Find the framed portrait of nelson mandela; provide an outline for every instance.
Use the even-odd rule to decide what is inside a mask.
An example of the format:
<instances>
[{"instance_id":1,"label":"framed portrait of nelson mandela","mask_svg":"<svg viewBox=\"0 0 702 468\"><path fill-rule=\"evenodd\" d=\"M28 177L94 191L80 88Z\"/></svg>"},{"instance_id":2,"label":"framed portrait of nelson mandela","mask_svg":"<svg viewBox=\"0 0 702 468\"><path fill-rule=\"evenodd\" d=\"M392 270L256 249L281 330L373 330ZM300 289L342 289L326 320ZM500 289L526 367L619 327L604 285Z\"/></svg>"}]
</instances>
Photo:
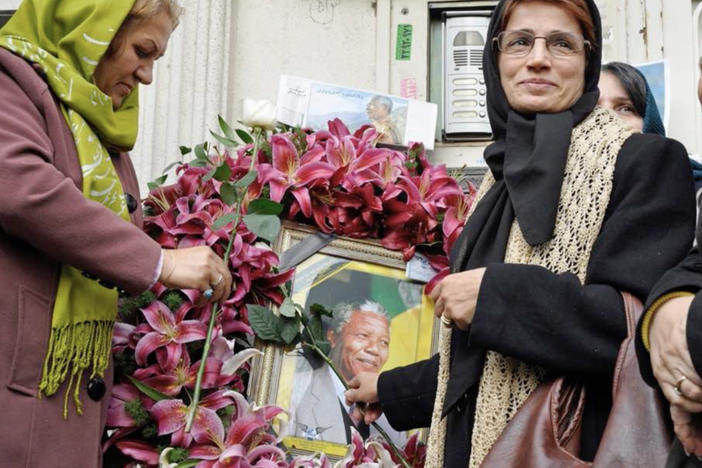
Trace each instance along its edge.
<instances>
[{"instance_id":1,"label":"framed portrait of nelson mandela","mask_svg":"<svg viewBox=\"0 0 702 468\"><path fill-rule=\"evenodd\" d=\"M363 371L379 372L419 361L430 357L437 348L438 326L428 299L423 294L423 284L407 279L401 253L387 250L376 240L337 238L296 266L291 291L293 301L308 310L314 304L319 304L334 313L323 324L324 334L331 347L329 356L344 380L348 381L357 373ZM343 396L344 384L325 362L300 348L288 349L275 345L266 345L263 359L254 366L250 388L257 404L275 404L289 410L288 424L279 428L285 445L292 453L323 452L332 458L345 456L353 427L364 437L377 435L376 428L363 423L354 407L346 404ZM313 227L285 224L275 249L281 253L316 232ZM376 422L400 448L411 434L393 429L383 416ZM423 430L419 437L427 437Z\"/></svg>"}]
</instances>

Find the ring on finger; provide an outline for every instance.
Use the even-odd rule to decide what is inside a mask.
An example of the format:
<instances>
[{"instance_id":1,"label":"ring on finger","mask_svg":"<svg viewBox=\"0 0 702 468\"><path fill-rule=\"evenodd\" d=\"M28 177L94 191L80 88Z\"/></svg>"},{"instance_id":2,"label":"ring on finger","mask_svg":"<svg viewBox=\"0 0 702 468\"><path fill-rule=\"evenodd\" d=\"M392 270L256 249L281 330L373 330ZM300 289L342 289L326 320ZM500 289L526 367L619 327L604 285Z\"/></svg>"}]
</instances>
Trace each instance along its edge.
<instances>
[{"instance_id":1,"label":"ring on finger","mask_svg":"<svg viewBox=\"0 0 702 468\"><path fill-rule=\"evenodd\" d=\"M211 299L213 295L213 290L212 288L207 288L203 293L203 297L204 295L207 299Z\"/></svg>"},{"instance_id":2,"label":"ring on finger","mask_svg":"<svg viewBox=\"0 0 702 468\"><path fill-rule=\"evenodd\" d=\"M682 395L681 389L681 385L687 378L686 376L682 375L676 382L674 386L673 385L673 389L678 396Z\"/></svg>"},{"instance_id":3,"label":"ring on finger","mask_svg":"<svg viewBox=\"0 0 702 468\"><path fill-rule=\"evenodd\" d=\"M447 327L451 327L452 325L452 320L444 315L442 314L440 317L441 322Z\"/></svg>"}]
</instances>

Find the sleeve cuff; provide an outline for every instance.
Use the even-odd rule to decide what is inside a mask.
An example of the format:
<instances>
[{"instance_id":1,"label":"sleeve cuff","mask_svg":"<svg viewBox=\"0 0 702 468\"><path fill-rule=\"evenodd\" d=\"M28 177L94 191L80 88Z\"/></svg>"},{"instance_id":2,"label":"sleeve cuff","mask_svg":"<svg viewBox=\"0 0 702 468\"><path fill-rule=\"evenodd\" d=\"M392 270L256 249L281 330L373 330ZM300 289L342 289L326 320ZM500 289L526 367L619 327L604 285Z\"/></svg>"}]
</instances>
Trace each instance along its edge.
<instances>
[{"instance_id":1,"label":"sleeve cuff","mask_svg":"<svg viewBox=\"0 0 702 468\"><path fill-rule=\"evenodd\" d=\"M646 350L650 352L650 342L649 337L650 329L650 325L655 314L662 305L669 300L674 298L688 296L693 296L694 294L688 291L672 291L658 298L643 314L641 326L641 336L643 344Z\"/></svg>"},{"instance_id":2,"label":"sleeve cuff","mask_svg":"<svg viewBox=\"0 0 702 468\"><path fill-rule=\"evenodd\" d=\"M160 252L159 259L155 269L154 275L150 284L148 288L146 289L150 289L153 287L160 277L162 271L163 265L163 259L164 255L163 253L163 249L161 249Z\"/></svg>"}]
</instances>

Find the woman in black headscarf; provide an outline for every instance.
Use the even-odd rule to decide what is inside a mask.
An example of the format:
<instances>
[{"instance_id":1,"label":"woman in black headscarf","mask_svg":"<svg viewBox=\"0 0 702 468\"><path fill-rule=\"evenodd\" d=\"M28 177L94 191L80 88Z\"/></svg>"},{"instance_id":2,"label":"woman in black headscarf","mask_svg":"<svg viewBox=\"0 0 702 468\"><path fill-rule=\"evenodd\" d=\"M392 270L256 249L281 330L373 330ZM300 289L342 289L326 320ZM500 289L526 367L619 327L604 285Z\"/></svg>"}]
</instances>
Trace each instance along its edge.
<instances>
[{"instance_id":1,"label":"woman in black headscarf","mask_svg":"<svg viewBox=\"0 0 702 468\"><path fill-rule=\"evenodd\" d=\"M598 106L612 110L618 114L632 130L647 133L653 133L665 136L665 129L653 94L644 75L634 66L621 62L610 62L603 65L601 69L600 80L598 85L600 93Z\"/></svg>"},{"instance_id":2,"label":"woman in black headscarf","mask_svg":"<svg viewBox=\"0 0 702 468\"><path fill-rule=\"evenodd\" d=\"M396 430L432 425L427 466L477 467L521 403L547 374L570 375L586 383L588 396L583 423L580 457L593 459L611 406L611 379L619 346L627 332L621 290L643 299L660 274L683 258L692 240L695 210L689 163L683 145L658 135L632 134L615 115L596 107L601 59L601 26L594 0L501 0L493 13L483 60L490 120L495 140L483 153L489 168L468 221L451 254L452 271L431 294L451 343L429 360L379 374L361 374L352 383L347 399L372 403L366 418L371 419L381 408Z\"/></svg>"}]
</instances>

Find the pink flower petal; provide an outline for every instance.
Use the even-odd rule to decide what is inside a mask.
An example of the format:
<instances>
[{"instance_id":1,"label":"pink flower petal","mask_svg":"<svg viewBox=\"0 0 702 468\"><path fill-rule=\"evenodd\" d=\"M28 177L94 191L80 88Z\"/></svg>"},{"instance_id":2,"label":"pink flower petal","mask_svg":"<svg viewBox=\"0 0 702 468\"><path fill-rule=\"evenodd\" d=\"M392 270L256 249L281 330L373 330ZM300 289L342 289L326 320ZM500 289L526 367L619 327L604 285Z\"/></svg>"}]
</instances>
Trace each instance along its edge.
<instances>
[{"instance_id":1,"label":"pink flower petal","mask_svg":"<svg viewBox=\"0 0 702 468\"><path fill-rule=\"evenodd\" d=\"M168 327L175 325L174 317L172 313L165 304L159 301L154 301L146 307L141 309L142 312L147 321L152 328L157 331L163 333L167 331Z\"/></svg>"},{"instance_id":2,"label":"pink flower petal","mask_svg":"<svg viewBox=\"0 0 702 468\"><path fill-rule=\"evenodd\" d=\"M137 363L142 366L146 365L146 360L149 354L155 350L165 345L170 342L170 339L156 332L151 332L142 337L137 343L135 351L135 359Z\"/></svg>"},{"instance_id":3,"label":"pink flower petal","mask_svg":"<svg viewBox=\"0 0 702 468\"><path fill-rule=\"evenodd\" d=\"M139 461L152 465L157 465L158 463L159 454L154 447L144 442L133 440L121 440L114 445L123 453Z\"/></svg>"},{"instance_id":4,"label":"pink flower petal","mask_svg":"<svg viewBox=\"0 0 702 468\"><path fill-rule=\"evenodd\" d=\"M185 420L187 413L187 408L181 400L172 399L174 400L162 400L155 403L150 411L151 415L157 422L159 435L170 434L185 426Z\"/></svg>"}]
</instances>

